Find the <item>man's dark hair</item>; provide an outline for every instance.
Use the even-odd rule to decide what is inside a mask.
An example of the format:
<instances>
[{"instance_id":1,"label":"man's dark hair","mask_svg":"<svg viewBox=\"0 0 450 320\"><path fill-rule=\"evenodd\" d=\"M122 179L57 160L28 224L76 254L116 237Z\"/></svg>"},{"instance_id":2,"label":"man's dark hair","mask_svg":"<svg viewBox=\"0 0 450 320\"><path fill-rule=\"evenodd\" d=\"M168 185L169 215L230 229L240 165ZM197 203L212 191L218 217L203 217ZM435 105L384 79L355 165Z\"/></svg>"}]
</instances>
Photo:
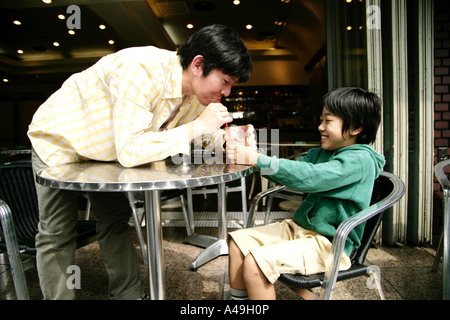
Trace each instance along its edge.
<instances>
[{"instance_id":1,"label":"man's dark hair","mask_svg":"<svg viewBox=\"0 0 450 320\"><path fill-rule=\"evenodd\" d=\"M344 87L329 92L323 97L322 104L333 114L343 119L342 133L352 129L362 128L362 130L357 137L357 143L366 144L370 144L374 142L381 119L381 110L382 102L380 98L375 94L363 89L355 87Z\"/></svg>"},{"instance_id":2,"label":"man's dark hair","mask_svg":"<svg viewBox=\"0 0 450 320\"><path fill-rule=\"evenodd\" d=\"M238 82L245 82L249 79L252 69L252 63L251 58L244 43L234 30L226 26L217 24L202 28L186 40L179 48L177 53L180 57L180 62L183 69L186 69L196 55L202 55L204 60L203 65L203 76L207 76L213 69L219 69L225 74L238 79Z\"/></svg>"}]
</instances>

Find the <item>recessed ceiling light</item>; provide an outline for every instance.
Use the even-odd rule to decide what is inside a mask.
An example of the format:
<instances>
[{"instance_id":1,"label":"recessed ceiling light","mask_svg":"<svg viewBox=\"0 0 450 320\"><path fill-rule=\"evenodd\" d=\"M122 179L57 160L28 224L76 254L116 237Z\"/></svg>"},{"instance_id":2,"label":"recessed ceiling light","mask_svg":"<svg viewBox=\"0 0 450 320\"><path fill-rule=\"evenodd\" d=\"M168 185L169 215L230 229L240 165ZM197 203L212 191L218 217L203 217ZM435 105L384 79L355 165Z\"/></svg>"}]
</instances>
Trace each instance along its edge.
<instances>
[{"instance_id":1,"label":"recessed ceiling light","mask_svg":"<svg viewBox=\"0 0 450 320\"><path fill-rule=\"evenodd\" d=\"M68 30L68 32L70 35L74 35L75 33L75 31L73 30Z\"/></svg>"},{"instance_id":2,"label":"recessed ceiling light","mask_svg":"<svg viewBox=\"0 0 450 320\"><path fill-rule=\"evenodd\" d=\"M111 45L113 45L115 43L114 40L110 40L107 42Z\"/></svg>"},{"instance_id":3,"label":"recessed ceiling light","mask_svg":"<svg viewBox=\"0 0 450 320\"><path fill-rule=\"evenodd\" d=\"M106 26L102 24L101 25L100 23L99 28L102 30L106 29Z\"/></svg>"},{"instance_id":4,"label":"recessed ceiling light","mask_svg":"<svg viewBox=\"0 0 450 320\"><path fill-rule=\"evenodd\" d=\"M3 82L7 83L9 81L6 77L5 79L4 77Z\"/></svg>"},{"instance_id":5,"label":"recessed ceiling light","mask_svg":"<svg viewBox=\"0 0 450 320\"><path fill-rule=\"evenodd\" d=\"M55 41L54 43L53 41L53 46L57 47L61 45L59 43Z\"/></svg>"},{"instance_id":6,"label":"recessed ceiling light","mask_svg":"<svg viewBox=\"0 0 450 320\"><path fill-rule=\"evenodd\" d=\"M348 26L345 28L349 31L352 30L352 26Z\"/></svg>"},{"instance_id":7,"label":"recessed ceiling light","mask_svg":"<svg viewBox=\"0 0 450 320\"><path fill-rule=\"evenodd\" d=\"M48 4L50 4L54 1L50 0L42 0L43 3Z\"/></svg>"},{"instance_id":8,"label":"recessed ceiling light","mask_svg":"<svg viewBox=\"0 0 450 320\"><path fill-rule=\"evenodd\" d=\"M16 25L21 25L22 24L21 21L17 20L15 20L12 22Z\"/></svg>"},{"instance_id":9,"label":"recessed ceiling light","mask_svg":"<svg viewBox=\"0 0 450 320\"><path fill-rule=\"evenodd\" d=\"M18 54L23 54L24 52L24 51L20 49L18 50L17 51Z\"/></svg>"},{"instance_id":10,"label":"recessed ceiling light","mask_svg":"<svg viewBox=\"0 0 450 320\"><path fill-rule=\"evenodd\" d=\"M235 5L239 5L240 3L240 1L238 0L234 0L233 3Z\"/></svg>"},{"instance_id":11,"label":"recessed ceiling light","mask_svg":"<svg viewBox=\"0 0 450 320\"><path fill-rule=\"evenodd\" d=\"M194 25L189 23L189 24L186 25L187 28L190 29L194 28Z\"/></svg>"},{"instance_id":12,"label":"recessed ceiling light","mask_svg":"<svg viewBox=\"0 0 450 320\"><path fill-rule=\"evenodd\" d=\"M246 26L247 27L245 28L249 30L253 28L254 27L250 24L247 24Z\"/></svg>"},{"instance_id":13,"label":"recessed ceiling light","mask_svg":"<svg viewBox=\"0 0 450 320\"><path fill-rule=\"evenodd\" d=\"M59 14L58 17L60 20L64 20L66 18L65 15L61 14Z\"/></svg>"}]
</instances>

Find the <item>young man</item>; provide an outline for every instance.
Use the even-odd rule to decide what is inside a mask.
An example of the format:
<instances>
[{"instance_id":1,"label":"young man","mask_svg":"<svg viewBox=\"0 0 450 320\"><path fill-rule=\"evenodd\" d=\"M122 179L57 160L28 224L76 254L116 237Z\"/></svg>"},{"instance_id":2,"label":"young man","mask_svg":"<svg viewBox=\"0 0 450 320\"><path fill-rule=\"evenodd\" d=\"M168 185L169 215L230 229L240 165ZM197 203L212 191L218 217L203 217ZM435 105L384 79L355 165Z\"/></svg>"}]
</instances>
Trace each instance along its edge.
<instances>
[{"instance_id":1,"label":"young man","mask_svg":"<svg viewBox=\"0 0 450 320\"><path fill-rule=\"evenodd\" d=\"M105 57L86 70L73 75L37 110L29 127L28 135L33 147L32 158L35 172L45 167L84 160L117 161L127 168L166 158L179 153L190 154L190 140L200 137L206 137L206 143L222 144L223 131L218 129L225 123L232 121L225 106L220 103L221 98L230 94L231 87L234 83L247 81L251 73L251 59L243 42L232 29L221 25L214 25L201 29L182 44L177 53L152 47L140 47L125 49ZM38 272L42 291L45 299L73 299L76 293L66 287L67 266L74 264L76 232L77 200L74 192L52 189L36 184L40 214L39 232L36 238ZM87 194L97 218L98 239L109 280L109 295L111 299L138 299L142 294L139 273L138 258L127 232L131 210L124 194L94 193ZM252 134L253 126L246 126L248 133Z\"/></svg>"},{"instance_id":2,"label":"young man","mask_svg":"<svg viewBox=\"0 0 450 320\"><path fill-rule=\"evenodd\" d=\"M296 161L284 159L271 158L257 152L254 147L248 147L235 143L227 146L227 155L231 160L251 164L269 179L278 183L308 194L296 211L293 219L256 228L244 229L230 233L231 237L229 252L229 268L231 293L234 298L267 299L275 299L274 283L281 273L315 274L325 271L326 261L331 251L331 241L339 224L347 218L369 206L374 182L385 163L384 157L376 152L369 146L375 139L380 120L381 110L381 101L376 95L359 88L341 88L328 93L323 100L323 110L320 124L318 128L321 135L321 147L310 150L307 155ZM340 269L350 268L349 254L360 245L364 228L363 224L350 232L345 247ZM305 297L311 297L305 289L298 293Z\"/></svg>"}]
</instances>

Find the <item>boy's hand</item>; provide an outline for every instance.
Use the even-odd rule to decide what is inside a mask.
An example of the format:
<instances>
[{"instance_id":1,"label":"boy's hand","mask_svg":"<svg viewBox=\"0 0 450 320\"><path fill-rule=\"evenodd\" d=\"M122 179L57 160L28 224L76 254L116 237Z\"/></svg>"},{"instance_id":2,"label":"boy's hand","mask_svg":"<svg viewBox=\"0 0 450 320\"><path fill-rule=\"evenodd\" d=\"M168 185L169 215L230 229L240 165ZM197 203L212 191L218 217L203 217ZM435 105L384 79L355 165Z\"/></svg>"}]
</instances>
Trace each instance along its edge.
<instances>
[{"instance_id":1,"label":"boy's hand","mask_svg":"<svg viewBox=\"0 0 450 320\"><path fill-rule=\"evenodd\" d=\"M256 166L259 154L256 150L256 146L245 146L241 144L235 139L231 144L228 140L226 151L227 156L233 163L240 164L247 164L251 165Z\"/></svg>"}]
</instances>

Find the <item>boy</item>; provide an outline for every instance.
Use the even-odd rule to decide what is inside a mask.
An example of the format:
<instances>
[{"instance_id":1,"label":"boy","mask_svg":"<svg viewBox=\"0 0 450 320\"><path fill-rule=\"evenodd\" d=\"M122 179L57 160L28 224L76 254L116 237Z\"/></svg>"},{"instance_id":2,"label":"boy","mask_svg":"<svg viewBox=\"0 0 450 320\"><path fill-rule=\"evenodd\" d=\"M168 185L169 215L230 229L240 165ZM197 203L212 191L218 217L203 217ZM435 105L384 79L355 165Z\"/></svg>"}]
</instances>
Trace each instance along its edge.
<instances>
[{"instance_id":1,"label":"boy","mask_svg":"<svg viewBox=\"0 0 450 320\"><path fill-rule=\"evenodd\" d=\"M376 95L359 88L340 88L326 94L323 99L323 111L318 129L321 135L321 147L310 150L307 155L296 161L273 158L260 154L253 148L240 145L236 143L227 146L227 156L234 162L241 160L255 166L258 171L269 173L265 177L275 182L308 194L295 213L294 218L265 226L230 232L229 266L231 293L233 298L245 298L256 299L275 299L274 283L281 273L291 273L312 274L324 272L327 259L331 251L331 240L338 226L342 221L369 206L374 181L378 176L385 163L384 157L376 152L369 146L375 139L381 116L381 101ZM341 264L341 269L348 269L350 265L349 254L359 246L365 226L361 225L351 232L347 240ZM298 292L303 298L311 298L311 294L306 289Z\"/></svg>"}]
</instances>

